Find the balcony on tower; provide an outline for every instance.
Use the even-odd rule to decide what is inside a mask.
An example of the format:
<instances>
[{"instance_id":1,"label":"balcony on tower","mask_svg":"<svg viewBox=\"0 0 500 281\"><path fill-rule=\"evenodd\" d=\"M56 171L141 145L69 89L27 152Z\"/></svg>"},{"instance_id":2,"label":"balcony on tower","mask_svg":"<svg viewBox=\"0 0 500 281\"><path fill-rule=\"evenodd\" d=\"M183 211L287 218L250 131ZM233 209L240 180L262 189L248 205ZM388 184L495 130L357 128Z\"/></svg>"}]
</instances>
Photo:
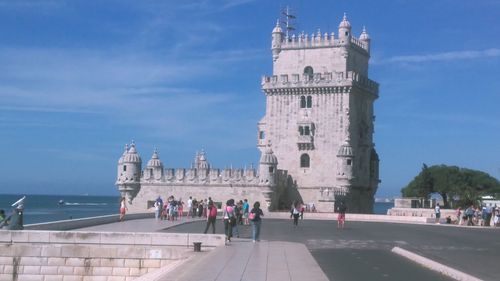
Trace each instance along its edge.
<instances>
[{"instance_id":1,"label":"balcony on tower","mask_svg":"<svg viewBox=\"0 0 500 281\"><path fill-rule=\"evenodd\" d=\"M298 127L298 132L297 141L298 149L301 150L313 150L314 148L314 123L313 123L309 121L300 121L297 123Z\"/></svg>"}]
</instances>

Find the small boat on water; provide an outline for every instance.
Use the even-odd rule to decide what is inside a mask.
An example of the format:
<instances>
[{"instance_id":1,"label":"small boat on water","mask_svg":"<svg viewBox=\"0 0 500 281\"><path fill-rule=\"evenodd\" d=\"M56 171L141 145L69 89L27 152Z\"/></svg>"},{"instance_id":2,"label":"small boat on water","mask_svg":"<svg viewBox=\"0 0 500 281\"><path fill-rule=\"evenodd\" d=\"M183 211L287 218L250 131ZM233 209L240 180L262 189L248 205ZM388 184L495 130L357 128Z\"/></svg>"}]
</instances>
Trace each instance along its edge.
<instances>
[{"instance_id":1,"label":"small boat on water","mask_svg":"<svg viewBox=\"0 0 500 281\"><path fill-rule=\"evenodd\" d=\"M58 201L58 205L63 206L61 205L65 205L65 201L61 199L61 200Z\"/></svg>"}]
</instances>

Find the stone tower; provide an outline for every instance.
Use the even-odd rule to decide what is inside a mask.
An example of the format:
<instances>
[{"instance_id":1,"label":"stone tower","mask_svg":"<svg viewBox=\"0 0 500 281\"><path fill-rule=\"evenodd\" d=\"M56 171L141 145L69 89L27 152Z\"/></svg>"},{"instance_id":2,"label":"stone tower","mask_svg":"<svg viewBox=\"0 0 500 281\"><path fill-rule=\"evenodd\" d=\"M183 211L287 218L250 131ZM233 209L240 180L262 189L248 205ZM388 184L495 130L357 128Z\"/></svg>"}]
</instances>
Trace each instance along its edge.
<instances>
[{"instance_id":1,"label":"stone tower","mask_svg":"<svg viewBox=\"0 0 500 281\"><path fill-rule=\"evenodd\" d=\"M266 96L266 112L264 117L258 124L258 147L264 155L268 142L277 159L278 169L287 171L296 183L302 202L307 203L314 203L319 211L334 211L335 202L341 200L346 202L350 212L372 213L373 207L373 197L379 185L378 164L379 160L373 143L374 121L373 103L378 97L378 83L368 79L368 63L370 56L370 38L364 27L359 39L351 35L351 26L345 14L339 25L338 35L318 32L309 35L305 34L287 36L282 30L278 22L272 33L272 45L273 75L262 79L262 90Z\"/></svg>"},{"instance_id":2,"label":"stone tower","mask_svg":"<svg viewBox=\"0 0 500 281\"><path fill-rule=\"evenodd\" d=\"M142 162L141 158L137 152L134 141L129 148L127 145L123 154L120 158L118 162L118 169L117 180L116 185L117 185L122 197L126 197L129 204L133 204L131 203L139 191L141 187L141 178L142 174L141 170Z\"/></svg>"}]
</instances>

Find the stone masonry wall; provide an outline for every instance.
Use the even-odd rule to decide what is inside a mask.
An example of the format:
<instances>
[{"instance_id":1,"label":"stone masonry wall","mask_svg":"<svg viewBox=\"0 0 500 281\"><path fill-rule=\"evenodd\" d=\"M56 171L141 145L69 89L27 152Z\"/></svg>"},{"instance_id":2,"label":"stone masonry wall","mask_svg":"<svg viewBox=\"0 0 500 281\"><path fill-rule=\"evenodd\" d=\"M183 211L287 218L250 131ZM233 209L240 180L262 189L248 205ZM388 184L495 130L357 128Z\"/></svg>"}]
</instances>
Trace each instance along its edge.
<instances>
[{"instance_id":1,"label":"stone masonry wall","mask_svg":"<svg viewBox=\"0 0 500 281\"><path fill-rule=\"evenodd\" d=\"M70 232L48 231L0 231L0 281L8 280L13 281L31 280L42 281L85 281L89 280L104 281L128 281L155 270L191 256L193 251L192 242L202 242L205 250L224 244L223 235L205 235L154 233Z\"/></svg>"}]
</instances>

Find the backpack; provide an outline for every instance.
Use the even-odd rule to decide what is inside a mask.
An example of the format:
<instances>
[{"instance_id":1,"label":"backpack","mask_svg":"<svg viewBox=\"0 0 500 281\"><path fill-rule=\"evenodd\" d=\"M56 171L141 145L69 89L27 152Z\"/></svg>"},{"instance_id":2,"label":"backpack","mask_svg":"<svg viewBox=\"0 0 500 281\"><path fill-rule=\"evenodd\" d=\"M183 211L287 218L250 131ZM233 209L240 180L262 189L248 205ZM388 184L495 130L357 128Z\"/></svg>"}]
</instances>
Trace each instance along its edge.
<instances>
[{"instance_id":1,"label":"backpack","mask_svg":"<svg viewBox=\"0 0 500 281\"><path fill-rule=\"evenodd\" d=\"M217 208L214 206L213 206L208 209L210 209L209 213L209 217L216 217L217 215Z\"/></svg>"}]
</instances>

